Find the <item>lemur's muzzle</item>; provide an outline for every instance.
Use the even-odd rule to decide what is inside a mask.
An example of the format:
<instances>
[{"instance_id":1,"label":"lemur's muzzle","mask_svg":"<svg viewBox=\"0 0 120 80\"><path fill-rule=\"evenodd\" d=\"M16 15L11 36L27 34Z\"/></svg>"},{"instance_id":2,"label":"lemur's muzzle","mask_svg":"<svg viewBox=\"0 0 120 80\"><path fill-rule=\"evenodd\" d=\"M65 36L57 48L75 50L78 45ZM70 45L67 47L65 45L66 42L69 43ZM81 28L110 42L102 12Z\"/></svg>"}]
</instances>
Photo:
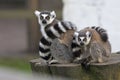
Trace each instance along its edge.
<instances>
[{"instance_id":1,"label":"lemur's muzzle","mask_svg":"<svg viewBox=\"0 0 120 80\"><path fill-rule=\"evenodd\" d=\"M83 46L84 44L85 43L81 42L80 45Z\"/></svg>"},{"instance_id":2,"label":"lemur's muzzle","mask_svg":"<svg viewBox=\"0 0 120 80\"><path fill-rule=\"evenodd\" d=\"M45 24L48 22L45 20L43 20L42 23Z\"/></svg>"}]
</instances>

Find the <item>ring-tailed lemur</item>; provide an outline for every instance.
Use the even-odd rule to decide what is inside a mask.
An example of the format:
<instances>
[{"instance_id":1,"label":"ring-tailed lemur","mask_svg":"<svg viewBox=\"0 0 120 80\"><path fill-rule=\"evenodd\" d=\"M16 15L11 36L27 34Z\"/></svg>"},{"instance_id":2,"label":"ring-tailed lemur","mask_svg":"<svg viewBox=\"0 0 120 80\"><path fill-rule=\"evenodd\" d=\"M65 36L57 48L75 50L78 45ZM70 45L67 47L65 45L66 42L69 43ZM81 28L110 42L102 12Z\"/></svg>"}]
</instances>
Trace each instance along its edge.
<instances>
[{"instance_id":1,"label":"ring-tailed lemur","mask_svg":"<svg viewBox=\"0 0 120 80\"><path fill-rule=\"evenodd\" d=\"M84 29L83 29L78 32L75 32L73 39L72 46L71 44L72 48L73 54L76 59L74 60L77 61L84 61L81 63L85 65L90 63L93 62L98 62L98 63L106 61L109 59L111 52L111 46L109 42L108 37L106 30L100 27L88 27Z\"/></svg>"},{"instance_id":2,"label":"ring-tailed lemur","mask_svg":"<svg viewBox=\"0 0 120 80\"><path fill-rule=\"evenodd\" d=\"M46 60L49 64L53 63L57 63L57 59L56 61L52 55L51 55L50 51L50 47L54 39L59 38L60 38L61 34L66 32L66 31L71 29L75 30L76 28L74 24L70 22L66 21L58 21L56 18L56 13L53 11L41 11L41 12L36 10L35 13L36 17L37 15L38 21L38 22L40 25L41 26L40 29L41 32L43 37L41 39L39 43L39 53L40 57L41 57Z\"/></svg>"}]
</instances>

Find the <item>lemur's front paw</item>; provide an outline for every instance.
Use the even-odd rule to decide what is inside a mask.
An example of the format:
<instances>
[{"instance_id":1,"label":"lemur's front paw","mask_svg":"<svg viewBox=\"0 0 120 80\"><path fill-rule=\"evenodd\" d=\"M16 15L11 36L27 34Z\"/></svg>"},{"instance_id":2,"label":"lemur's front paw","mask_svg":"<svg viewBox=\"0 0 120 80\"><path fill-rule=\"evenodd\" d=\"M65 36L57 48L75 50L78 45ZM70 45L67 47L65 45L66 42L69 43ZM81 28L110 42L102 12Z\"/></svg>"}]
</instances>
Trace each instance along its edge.
<instances>
[{"instance_id":1,"label":"lemur's front paw","mask_svg":"<svg viewBox=\"0 0 120 80\"><path fill-rule=\"evenodd\" d=\"M80 64L80 61L78 60L74 60L73 63Z\"/></svg>"},{"instance_id":2,"label":"lemur's front paw","mask_svg":"<svg viewBox=\"0 0 120 80\"><path fill-rule=\"evenodd\" d=\"M81 65L85 70L88 70L90 67L90 60L86 58L82 60Z\"/></svg>"},{"instance_id":3,"label":"lemur's front paw","mask_svg":"<svg viewBox=\"0 0 120 80\"><path fill-rule=\"evenodd\" d=\"M52 59L54 60L49 61L48 64L59 64L58 60Z\"/></svg>"},{"instance_id":4,"label":"lemur's front paw","mask_svg":"<svg viewBox=\"0 0 120 80\"><path fill-rule=\"evenodd\" d=\"M72 62L75 63L80 64L81 62L81 58L77 57L79 58L77 58Z\"/></svg>"}]
</instances>

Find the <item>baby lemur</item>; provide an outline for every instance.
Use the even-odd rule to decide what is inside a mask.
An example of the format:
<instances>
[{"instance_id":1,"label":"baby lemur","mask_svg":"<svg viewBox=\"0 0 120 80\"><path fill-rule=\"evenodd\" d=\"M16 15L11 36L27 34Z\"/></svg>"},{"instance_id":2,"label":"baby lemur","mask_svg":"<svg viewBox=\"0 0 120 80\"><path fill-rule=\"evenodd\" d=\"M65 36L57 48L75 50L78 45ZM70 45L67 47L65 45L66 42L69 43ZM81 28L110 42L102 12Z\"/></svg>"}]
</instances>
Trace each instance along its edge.
<instances>
[{"instance_id":1,"label":"baby lemur","mask_svg":"<svg viewBox=\"0 0 120 80\"><path fill-rule=\"evenodd\" d=\"M82 64L87 65L94 62L98 62L99 63L104 62L108 60L111 54L111 47L110 43L108 39L108 35L105 29L104 29L100 27L88 27L86 28L85 28L79 31L80 32L75 32L74 35L72 44L72 48L73 54L75 58L74 62L75 61L76 62L80 61Z\"/></svg>"}]
</instances>

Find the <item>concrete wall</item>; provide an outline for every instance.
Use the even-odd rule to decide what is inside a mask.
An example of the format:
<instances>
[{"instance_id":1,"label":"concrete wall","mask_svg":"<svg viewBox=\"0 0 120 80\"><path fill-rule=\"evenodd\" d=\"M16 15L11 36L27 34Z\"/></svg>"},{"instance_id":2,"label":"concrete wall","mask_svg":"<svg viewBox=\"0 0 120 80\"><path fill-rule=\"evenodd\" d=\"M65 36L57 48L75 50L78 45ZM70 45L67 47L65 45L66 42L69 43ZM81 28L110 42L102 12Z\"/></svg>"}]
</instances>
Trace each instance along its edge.
<instances>
[{"instance_id":1,"label":"concrete wall","mask_svg":"<svg viewBox=\"0 0 120 80\"><path fill-rule=\"evenodd\" d=\"M110 41L112 45L112 50L113 52L118 51L120 50L119 48L120 42L119 43L120 39L120 30L119 32L120 28L120 1L118 0L113 0L115 1L111 0L63 0L64 5L63 8L63 18L64 20L68 20L74 22L77 26L79 29L79 30L85 27L90 26L101 26L107 30L109 35Z\"/></svg>"}]
</instances>

